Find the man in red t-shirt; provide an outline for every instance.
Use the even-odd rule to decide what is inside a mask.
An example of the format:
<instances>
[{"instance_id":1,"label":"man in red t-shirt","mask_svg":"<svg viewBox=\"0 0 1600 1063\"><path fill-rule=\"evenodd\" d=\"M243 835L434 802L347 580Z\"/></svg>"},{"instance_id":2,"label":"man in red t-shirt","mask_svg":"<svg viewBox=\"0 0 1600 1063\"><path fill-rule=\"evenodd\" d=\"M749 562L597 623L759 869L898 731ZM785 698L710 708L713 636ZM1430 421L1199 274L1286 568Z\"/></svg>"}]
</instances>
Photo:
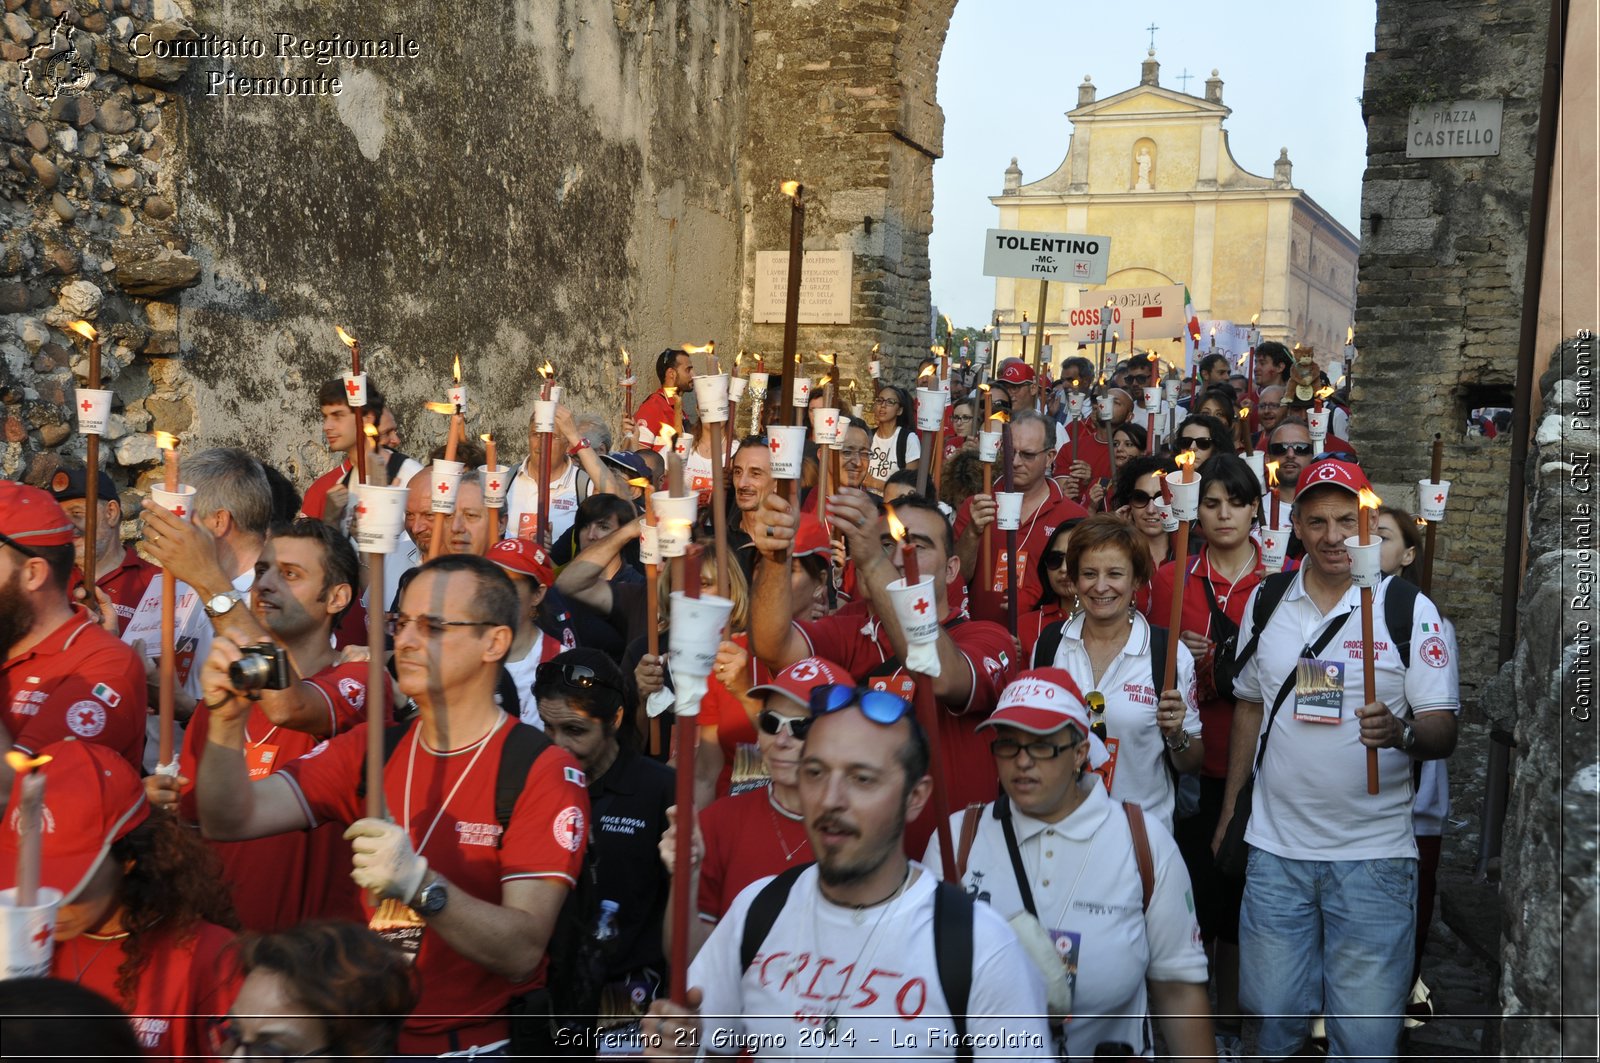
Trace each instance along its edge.
<instances>
[{"instance_id":1,"label":"man in red t-shirt","mask_svg":"<svg viewBox=\"0 0 1600 1063\"><path fill-rule=\"evenodd\" d=\"M638 449L651 449L660 452L665 449L662 427L673 423L673 408L667 389L675 389L681 404L683 396L692 386L694 368L692 356L678 348L667 348L657 356L655 369L661 386L644 400L633 414Z\"/></svg>"},{"instance_id":2,"label":"man in red t-shirt","mask_svg":"<svg viewBox=\"0 0 1600 1063\"><path fill-rule=\"evenodd\" d=\"M70 603L68 589L74 566L74 542L78 532L59 504L46 491L6 479L0 482L0 726L0 741L30 753L60 739L75 738L111 747L139 771L144 747L147 699L143 664L135 652L97 624L87 611ZM0 762L0 793L7 792L12 772Z\"/></svg>"},{"instance_id":3,"label":"man in red t-shirt","mask_svg":"<svg viewBox=\"0 0 1600 1063\"><path fill-rule=\"evenodd\" d=\"M365 434L366 426L378 427L386 410L386 401L369 379L367 403L359 415L349 403L345 382L340 378L333 378L320 385L318 396L324 438L329 451L342 456L340 464L314 481L302 499L301 514L344 528L351 503L350 488L354 481L358 448L365 447L368 469L384 468L387 486L402 487L422 468L418 462L380 446L376 450Z\"/></svg>"},{"instance_id":4,"label":"man in red t-shirt","mask_svg":"<svg viewBox=\"0 0 1600 1063\"><path fill-rule=\"evenodd\" d=\"M1064 493L1049 475L1055 449L1055 424L1035 411L1020 411L1011 422L1013 489L1024 494L1017 538L1017 608L1019 615L1035 609L1044 590L1038 579L1037 561L1056 528L1068 520L1086 518L1087 512ZM971 582L969 609L974 619L1003 623L1007 616L1010 570L1006 531L994 530L990 536L990 585L980 586L983 530L995 521L996 503L993 495L977 494L964 500L953 523L962 580Z\"/></svg>"},{"instance_id":5,"label":"man in red t-shirt","mask_svg":"<svg viewBox=\"0 0 1600 1063\"><path fill-rule=\"evenodd\" d=\"M1112 420L1108 422L1100 418L1100 395L1092 398L1084 418L1069 425L1065 442L1057 451L1053 471L1055 476L1071 478L1072 482L1067 488L1068 494L1080 500L1086 497L1089 486L1096 481L1108 481L1112 472L1109 443L1116 427L1129 421L1133 417L1134 405L1131 396L1121 388L1113 388L1101 394L1110 396L1112 407Z\"/></svg>"},{"instance_id":6,"label":"man in red t-shirt","mask_svg":"<svg viewBox=\"0 0 1600 1063\"><path fill-rule=\"evenodd\" d=\"M115 484L105 471L98 474L98 493L96 521L96 586L110 601L115 614L116 629L113 633L119 634L133 615L158 569L141 558L131 546L125 548L121 539L122 509ZM51 493L77 529L75 549L74 599L93 607L82 591L82 577L85 554L84 536L87 512L87 468L74 468L57 471L51 481Z\"/></svg>"},{"instance_id":7,"label":"man in red t-shirt","mask_svg":"<svg viewBox=\"0 0 1600 1063\"><path fill-rule=\"evenodd\" d=\"M228 641L217 639L202 678L210 711L208 745L195 783L201 826L210 837L239 840L307 829L326 821L350 825L355 883L380 900L371 920L373 928L414 954L423 992L399 1039L402 1055L470 1050L495 1051L511 1033L506 1011L514 995L524 994L533 1013L543 1004L545 953L558 912L580 869L588 836L589 806L584 775L571 755L552 744L541 747L504 824L495 810L500 758L516 721L494 702L497 676L516 627L516 594L507 576L484 557L451 554L423 564L404 591L394 620L394 654L399 689L416 701L421 717L400 736L383 771L383 798L392 820L362 814L367 725L338 734L280 771L250 782L245 727L249 706L230 684L227 668L239 651Z\"/></svg>"},{"instance_id":8,"label":"man in red t-shirt","mask_svg":"<svg viewBox=\"0 0 1600 1063\"><path fill-rule=\"evenodd\" d=\"M304 519L274 529L258 562L252 612L232 610L219 619L220 635L236 646L272 641L287 651L292 679L285 689L261 689L245 720L246 761L251 779L267 777L311 750L319 741L348 730L367 717L367 662L342 663L330 644L331 635L359 587L359 561L347 537L322 522ZM238 842L214 842L243 927L265 933L317 918L362 918L357 891L342 870L348 854L337 825L325 824L311 831ZM186 821L196 821L192 782L207 748L209 709L201 704L186 731L180 758L180 779L152 774L146 784L152 804L169 806L175 802ZM392 716L387 684L380 703L385 720Z\"/></svg>"},{"instance_id":9,"label":"man in red t-shirt","mask_svg":"<svg viewBox=\"0 0 1600 1063\"><path fill-rule=\"evenodd\" d=\"M840 663L856 681L911 699L914 691L912 676L902 666L907 644L893 607L888 585L901 578L903 557L875 500L864 492L847 488L829 498L828 513L835 528L844 534L849 554L856 561L857 589L872 612L830 616L808 622L792 622L791 585L787 551L794 538L798 519L776 493L764 500L755 542L759 554L752 600L752 650L775 672L804 657L816 656ZM975 732L1017 664L1015 639L1000 625L952 613L947 594L935 596L941 627L936 646L941 673L931 681L938 704L943 763L934 767L946 774L951 810L995 798L998 782L986 739ZM910 494L893 507L916 551L921 572L947 588L961 579L950 526L934 503ZM908 851L920 853L935 826L931 811L907 829Z\"/></svg>"}]
</instances>

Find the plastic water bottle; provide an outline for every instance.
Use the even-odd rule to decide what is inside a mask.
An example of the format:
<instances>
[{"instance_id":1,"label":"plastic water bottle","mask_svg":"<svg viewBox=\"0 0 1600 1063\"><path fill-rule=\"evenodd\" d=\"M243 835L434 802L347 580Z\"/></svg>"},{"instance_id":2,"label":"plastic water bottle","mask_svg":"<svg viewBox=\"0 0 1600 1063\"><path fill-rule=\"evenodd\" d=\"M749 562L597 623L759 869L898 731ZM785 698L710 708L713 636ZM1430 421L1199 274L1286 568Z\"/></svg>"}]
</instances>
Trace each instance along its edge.
<instances>
[{"instance_id":1,"label":"plastic water bottle","mask_svg":"<svg viewBox=\"0 0 1600 1063\"><path fill-rule=\"evenodd\" d=\"M619 903L612 900L601 900L600 905L600 913L594 935L594 939L599 942L607 942L615 939L618 935L617 918L620 908Z\"/></svg>"}]
</instances>

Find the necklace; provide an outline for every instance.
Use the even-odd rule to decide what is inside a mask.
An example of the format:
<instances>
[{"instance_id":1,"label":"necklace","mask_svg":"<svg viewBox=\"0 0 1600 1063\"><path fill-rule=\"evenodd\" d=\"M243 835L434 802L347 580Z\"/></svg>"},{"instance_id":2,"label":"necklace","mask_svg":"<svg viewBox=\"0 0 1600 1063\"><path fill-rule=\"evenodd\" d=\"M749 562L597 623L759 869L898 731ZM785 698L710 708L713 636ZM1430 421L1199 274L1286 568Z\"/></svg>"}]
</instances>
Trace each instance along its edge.
<instances>
[{"instance_id":1,"label":"necklace","mask_svg":"<svg viewBox=\"0 0 1600 1063\"><path fill-rule=\"evenodd\" d=\"M791 849L784 840L780 811L784 819L794 821L795 817L786 809L779 805L773 792L773 787L767 787L768 809L775 831L780 849L784 850L784 865L792 864L796 855L808 844L809 838L803 834L800 842Z\"/></svg>"},{"instance_id":2,"label":"necklace","mask_svg":"<svg viewBox=\"0 0 1600 1063\"><path fill-rule=\"evenodd\" d=\"M865 909L876 907L880 910L860 949L848 967L842 969L854 974L867 956L867 950L873 943L885 916L912 881L914 866L908 862L905 876L899 886L885 899L867 904L851 906L853 924L859 925L863 922ZM837 1013L842 1002L850 997L849 976L845 975L840 991L824 1021L823 1030L830 1043L829 1054L838 1030ZM812 914L814 941L820 942L822 937L818 915L822 902L827 898L822 894L819 883L816 897L821 900L814 900ZM863 976L861 982L864 987L867 976Z\"/></svg>"},{"instance_id":3,"label":"necklace","mask_svg":"<svg viewBox=\"0 0 1600 1063\"><path fill-rule=\"evenodd\" d=\"M491 739L509 717L502 713L488 732L475 743L476 747L467 765L452 787L416 848L415 853L420 856L448 806L472 771L479 758ZM420 724L412 730L413 737L408 758L402 824L409 833L411 829L411 805L412 785L416 751L420 744ZM453 755L465 752L465 748L457 751Z\"/></svg>"},{"instance_id":4,"label":"necklace","mask_svg":"<svg viewBox=\"0 0 1600 1063\"><path fill-rule=\"evenodd\" d=\"M1205 551L1205 556L1208 582L1212 584L1213 593L1217 600L1219 608L1226 610L1229 598L1238 582L1245 574L1253 568L1256 562L1255 548L1252 546L1250 555L1245 562L1228 580L1228 594L1217 594L1215 577L1218 573L1212 562L1212 553L1209 545Z\"/></svg>"},{"instance_id":5,"label":"necklace","mask_svg":"<svg viewBox=\"0 0 1600 1063\"><path fill-rule=\"evenodd\" d=\"M73 981L79 985L88 971L109 947L126 939L131 935L127 932L109 935L99 935L86 932L80 937L100 943L88 959L78 962L77 971ZM74 947L75 952L80 951L82 947L75 942Z\"/></svg>"}]
</instances>

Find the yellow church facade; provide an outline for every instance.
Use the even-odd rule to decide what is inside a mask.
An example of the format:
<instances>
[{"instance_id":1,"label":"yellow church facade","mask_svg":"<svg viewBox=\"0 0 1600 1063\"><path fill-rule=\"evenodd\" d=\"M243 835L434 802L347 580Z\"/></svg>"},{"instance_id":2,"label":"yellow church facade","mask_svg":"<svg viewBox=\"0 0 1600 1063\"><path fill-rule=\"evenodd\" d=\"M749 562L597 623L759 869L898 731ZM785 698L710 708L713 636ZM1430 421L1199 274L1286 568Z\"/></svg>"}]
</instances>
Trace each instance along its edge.
<instances>
[{"instance_id":1,"label":"yellow church facade","mask_svg":"<svg viewBox=\"0 0 1600 1063\"><path fill-rule=\"evenodd\" d=\"M1073 128L1066 157L1052 174L1026 185L1013 158L1001 196L990 197L998 212L997 228L1085 234L1111 237L1107 289L1187 284L1198 317L1246 324L1258 313L1262 338L1313 346L1323 365L1340 360L1355 304L1358 240L1292 181L1292 165L1284 149L1267 178L1245 170L1232 156L1223 122L1232 111L1222 103L1222 81L1214 70L1202 98L1162 87L1153 51L1144 61L1139 85L1099 101L1088 76L1079 87L1078 106L1067 113ZM1001 320L1001 355L1017 354L1022 315L1035 322L1041 281L997 277L995 305ZM1045 330L1063 331L1066 309L1099 304L1094 287L1052 282L1046 297ZM1165 355L1176 353L1176 343L1140 335L1137 343ZM1055 363L1070 352L1053 337ZM1026 347L1031 361L1037 338Z\"/></svg>"}]
</instances>

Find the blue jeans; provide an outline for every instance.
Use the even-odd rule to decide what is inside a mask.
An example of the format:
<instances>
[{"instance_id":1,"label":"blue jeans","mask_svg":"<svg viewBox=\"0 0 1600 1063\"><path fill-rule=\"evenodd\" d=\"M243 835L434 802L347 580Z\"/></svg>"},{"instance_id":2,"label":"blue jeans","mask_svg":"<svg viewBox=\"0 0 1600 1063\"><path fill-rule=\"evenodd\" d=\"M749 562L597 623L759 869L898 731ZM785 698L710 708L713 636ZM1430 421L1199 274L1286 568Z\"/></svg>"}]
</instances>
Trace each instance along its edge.
<instances>
[{"instance_id":1,"label":"blue jeans","mask_svg":"<svg viewBox=\"0 0 1600 1063\"><path fill-rule=\"evenodd\" d=\"M1405 1005L1410 992L1415 928L1416 859L1396 858L1356 861L1304 861L1287 859L1253 848L1249 857L1239 928L1241 1006L1263 1019L1258 1051L1271 1060L1293 1055L1307 1041L1311 1016L1325 1014L1330 1058L1391 1059L1397 1055Z\"/></svg>"}]
</instances>

